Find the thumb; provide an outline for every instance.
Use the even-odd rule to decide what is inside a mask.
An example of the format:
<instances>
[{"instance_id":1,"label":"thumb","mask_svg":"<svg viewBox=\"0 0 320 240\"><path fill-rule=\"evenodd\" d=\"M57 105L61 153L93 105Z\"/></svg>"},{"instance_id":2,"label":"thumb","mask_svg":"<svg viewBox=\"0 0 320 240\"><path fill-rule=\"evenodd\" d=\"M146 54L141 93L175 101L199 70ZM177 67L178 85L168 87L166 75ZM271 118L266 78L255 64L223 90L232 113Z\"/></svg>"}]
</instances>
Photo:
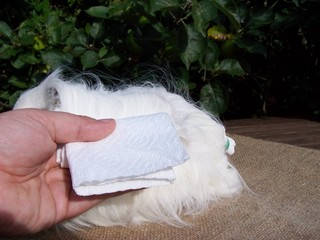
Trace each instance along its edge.
<instances>
[{"instance_id":1,"label":"thumb","mask_svg":"<svg viewBox=\"0 0 320 240\"><path fill-rule=\"evenodd\" d=\"M71 142L79 142L96 141L101 139L107 136L112 133L115 128L116 124L115 120L111 119L97 120L89 117L76 115L68 113L60 112L55 112L40 110L33 110L38 112L37 114L44 115L38 119L42 121L46 121L44 123L51 135L53 140L57 143L65 144Z\"/></svg>"}]
</instances>

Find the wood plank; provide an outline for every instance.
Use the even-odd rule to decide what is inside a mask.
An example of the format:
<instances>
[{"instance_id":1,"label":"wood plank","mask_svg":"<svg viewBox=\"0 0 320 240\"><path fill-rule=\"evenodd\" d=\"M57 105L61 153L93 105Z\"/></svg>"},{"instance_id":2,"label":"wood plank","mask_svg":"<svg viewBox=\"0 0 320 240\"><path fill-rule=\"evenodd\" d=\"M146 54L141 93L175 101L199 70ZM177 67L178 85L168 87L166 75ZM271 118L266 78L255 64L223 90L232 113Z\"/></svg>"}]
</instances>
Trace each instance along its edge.
<instances>
[{"instance_id":1,"label":"wood plank","mask_svg":"<svg viewBox=\"0 0 320 240\"><path fill-rule=\"evenodd\" d=\"M240 135L252 137L254 138L283 143L290 144L303 147L311 148L320 150L320 122L312 121L304 119L294 118L288 118L269 117L265 118L257 118L247 119L231 120L223 122L226 127L227 133Z\"/></svg>"}]
</instances>

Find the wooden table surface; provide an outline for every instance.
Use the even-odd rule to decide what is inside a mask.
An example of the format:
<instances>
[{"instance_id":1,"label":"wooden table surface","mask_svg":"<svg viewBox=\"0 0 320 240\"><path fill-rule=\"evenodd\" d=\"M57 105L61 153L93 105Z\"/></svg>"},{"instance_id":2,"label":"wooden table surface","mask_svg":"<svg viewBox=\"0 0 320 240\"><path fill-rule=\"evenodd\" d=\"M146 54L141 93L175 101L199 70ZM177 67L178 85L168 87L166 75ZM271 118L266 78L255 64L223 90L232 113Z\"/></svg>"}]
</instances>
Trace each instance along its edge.
<instances>
[{"instance_id":1,"label":"wooden table surface","mask_svg":"<svg viewBox=\"0 0 320 240\"><path fill-rule=\"evenodd\" d=\"M257 118L247 119L229 120L223 122L226 128L227 133L232 134L236 134L250 137L260 139L295 145L297 146L309 148L316 149L320 150L320 122L303 119L293 118L265 117L267 118Z\"/></svg>"}]
</instances>

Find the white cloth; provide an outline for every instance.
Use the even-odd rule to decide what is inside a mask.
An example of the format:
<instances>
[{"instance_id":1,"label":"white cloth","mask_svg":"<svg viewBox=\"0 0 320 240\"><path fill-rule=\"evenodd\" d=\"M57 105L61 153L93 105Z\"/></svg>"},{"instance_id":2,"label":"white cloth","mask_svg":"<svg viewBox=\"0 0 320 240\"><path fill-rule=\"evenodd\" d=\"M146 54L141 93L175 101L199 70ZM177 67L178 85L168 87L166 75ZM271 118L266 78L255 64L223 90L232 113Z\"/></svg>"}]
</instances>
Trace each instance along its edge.
<instances>
[{"instance_id":1,"label":"white cloth","mask_svg":"<svg viewBox=\"0 0 320 240\"><path fill-rule=\"evenodd\" d=\"M147 115L116 120L116 129L111 135L97 142L79 142L66 144L58 153L58 160L62 166L66 166L65 161L67 160L71 175L73 188L78 195L84 196L122 191L130 189L137 189L173 183L175 177L172 167L181 164L189 158L181 143L176 130L168 114L164 113L157 114Z\"/></svg>"}]
</instances>

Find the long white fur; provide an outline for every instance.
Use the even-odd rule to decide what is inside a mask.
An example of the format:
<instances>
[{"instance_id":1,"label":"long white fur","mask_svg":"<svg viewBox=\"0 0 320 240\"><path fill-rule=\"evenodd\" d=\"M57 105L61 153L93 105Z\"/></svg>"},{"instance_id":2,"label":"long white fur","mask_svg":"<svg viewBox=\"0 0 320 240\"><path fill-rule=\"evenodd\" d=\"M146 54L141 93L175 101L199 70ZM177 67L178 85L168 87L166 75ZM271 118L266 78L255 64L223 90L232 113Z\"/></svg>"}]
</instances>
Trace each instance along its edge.
<instances>
[{"instance_id":1,"label":"long white fur","mask_svg":"<svg viewBox=\"0 0 320 240\"><path fill-rule=\"evenodd\" d=\"M234 196L242 190L243 185L239 174L229 162L225 149L225 128L216 120L193 104L185 100L182 96L169 92L164 88L156 85L132 86L118 90L107 90L100 82L92 89L85 84L73 81L65 81L59 69L50 75L38 86L23 93L16 103L15 108L32 108L47 109L55 111L60 111L89 116L97 119L108 118L121 118L163 112L167 112L172 119L190 159L183 164L175 167L176 181L171 185L140 190L106 200L97 206L63 224L66 228L75 229L90 225L105 226L137 224L149 222L165 223L171 225L182 225L186 223L180 217L184 214L196 214L207 208L210 202L223 198Z\"/></svg>"}]
</instances>

